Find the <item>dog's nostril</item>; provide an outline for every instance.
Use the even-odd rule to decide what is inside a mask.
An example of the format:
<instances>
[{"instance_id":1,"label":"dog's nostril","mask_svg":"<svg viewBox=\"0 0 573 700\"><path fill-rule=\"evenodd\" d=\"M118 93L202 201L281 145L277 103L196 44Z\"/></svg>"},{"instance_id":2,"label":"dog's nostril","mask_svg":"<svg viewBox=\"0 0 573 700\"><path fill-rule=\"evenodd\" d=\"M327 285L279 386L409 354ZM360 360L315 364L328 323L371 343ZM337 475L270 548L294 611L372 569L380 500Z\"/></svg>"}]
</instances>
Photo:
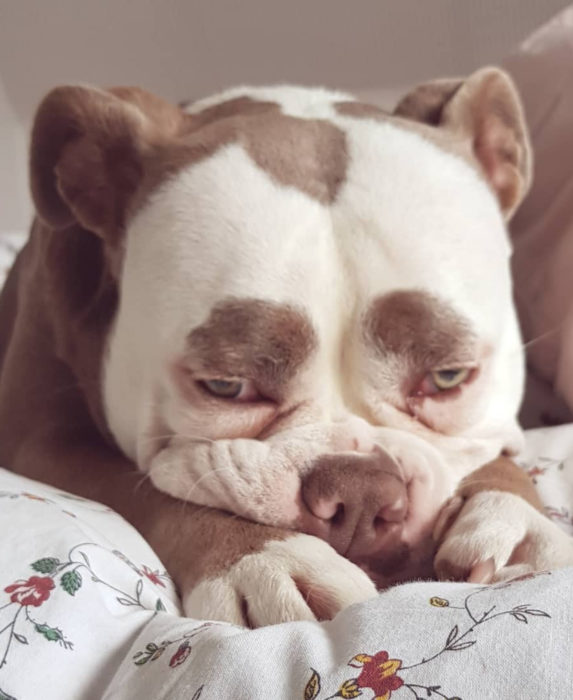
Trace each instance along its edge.
<instances>
[{"instance_id":1,"label":"dog's nostril","mask_svg":"<svg viewBox=\"0 0 573 700\"><path fill-rule=\"evenodd\" d=\"M330 518L332 525L340 525L343 523L345 514L345 508L343 503L338 503L335 510L334 515Z\"/></svg>"},{"instance_id":2,"label":"dog's nostril","mask_svg":"<svg viewBox=\"0 0 573 700\"><path fill-rule=\"evenodd\" d=\"M406 513L406 502L404 498L399 498L390 505L383 508L376 519L380 519L386 522L400 522L404 520Z\"/></svg>"},{"instance_id":3,"label":"dog's nostril","mask_svg":"<svg viewBox=\"0 0 573 700\"><path fill-rule=\"evenodd\" d=\"M331 521L334 517L340 504L334 501L327 499L321 499L314 501L310 501L308 508L315 517L325 521Z\"/></svg>"},{"instance_id":4,"label":"dog's nostril","mask_svg":"<svg viewBox=\"0 0 573 700\"><path fill-rule=\"evenodd\" d=\"M385 528L387 524L387 520L383 517L379 515L374 518L373 525L375 530L380 530L381 528Z\"/></svg>"}]
</instances>

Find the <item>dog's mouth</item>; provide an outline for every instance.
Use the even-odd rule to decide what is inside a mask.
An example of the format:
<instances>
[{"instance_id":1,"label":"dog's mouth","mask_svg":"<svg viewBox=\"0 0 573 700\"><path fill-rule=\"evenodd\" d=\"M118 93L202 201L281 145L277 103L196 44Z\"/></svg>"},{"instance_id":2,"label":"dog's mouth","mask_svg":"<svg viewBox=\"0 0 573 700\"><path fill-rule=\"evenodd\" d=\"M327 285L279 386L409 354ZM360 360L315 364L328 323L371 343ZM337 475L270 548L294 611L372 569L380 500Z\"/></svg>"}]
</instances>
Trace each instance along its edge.
<instances>
[{"instance_id":1,"label":"dog's mouth","mask_svg":"<svg viewBox=\"0 0 573 700\"><path fill-rule=\"evenodd\" d=\"M435 546L431 534L440 503L433 507L424 481L414 477L408 478L399 459L394 460L380 448L369 454L349 453L322 456L313 462L314 467L302 476L293 468L285 472L277 470L275 478L256 485L256 476L249 475L249 466L262 469L284 460L285 453L273 454L273 447L263 442L245 441L243 458L236 470L216 460L234 448L234 458L240 457L241 447L234 441L189 441L179 435L164 439L162 450L156 440L149 475L156 487L176 497L203 505L222 509L261 524L296 530L323 539L340 554L360 567L382 588L401 581L431 577ZM236 485L227 475L237 473Z\"/></svg>"},{"instance_id":2,"label":"dog's mouth","mask_svg":"<svg viewBox=\"0 0 573 700\"><path fill-rule=\"evenodd\" d=\"M326 521L302 516L296 527L302 532L316 536L328 542L343 556L361 568L373 581L378 588L382 589L401 582L418 579L430 579L434 577L433 561L436 553L436 544L432 536L433 519L422 524L416 514L416 504L408 497L408 508L404 518L398 522L382 522L376 526L376 535L368 543L355 532L344 542L331 540L331 525Z\"/></svg>"},{"instance_id":3,"label":"dog's mouth","mask_svg":"<svg viewBox=\"0 0 573 700\"><path fill-rule=\"evenodd\" d=\"M366 506L345 528L344 518L352 518L343 502L337 503L335 508L323 506L322 517L317 517L308 507L301 495L297 501L301 515L294 527L300 531L320 538L328 542L340 554L361 566L377 571L385 571L390 565L394 570L416 567L421 554L426 558L426 552L433 548L432 532L438 511L423 508L419 500L427 500L415 480L404 481L400 476L400 497L389 505L386 498L370 509Z\"/></svg>"},{"instance_id":4,"label":"dog's mouth","mask_svg":"<svg viewBox=\"0 0 573 700\"><path fill-rule=\"evenodd\" d=\"M314 467L302 480L299 508L301 515L296 527L306 533L322 538L342 555L358 563L366 561L371 567L376 562L390 561L393 565L405 565L406 560L415 558L428 549L435 521L445 498L440 489L435 493L438 481L425 470L413 474L409 465L405 466L400 457L393 457L377 444L370 454L348 453L321 456L315 461Z\"/></svg>"},{"instance_id":5,"label":"dog's mouth","mask_svg":"<svg viewBox=\"0 0 573 700\"><path fill-rule=\"evenodd\" d=\"M360 567L373 581L379 590L401 582L422 579L434 579L434 568L433 564L436 552L436 544L430 535L420 540L414 547L402 542L397 542L395 546L391 551L371 556L354 558L347 557L354 563Z\"/></svg>"},{"instance_id":6,"label":"dog's mouth","mask_svg":"<svg viewBox=\"0 0 573 700\"><path fill-rule=\"evenodd\" d=\"M430 574L433 547L431 531L441 504L450 494L434 493L437 481L430 473L436 466L429 452L425 455L395 430L385 429L384 440L373 443L368 452L325 452L332 439L332 426L302 426L288 436L281 434L265 440L235 438L224 440L214 440L182 434L167 425L172 422L168 413L163 417L157 417L141 439L140 468L148 473L157 488L177 498L224 510L262 524L295 530L318 537L331 545L337 552L360 566L380 583ZM380 445L383 441L392 445L392 454ZM399 438L401 449L394 448Z\"/></svg>"}]
</instances>

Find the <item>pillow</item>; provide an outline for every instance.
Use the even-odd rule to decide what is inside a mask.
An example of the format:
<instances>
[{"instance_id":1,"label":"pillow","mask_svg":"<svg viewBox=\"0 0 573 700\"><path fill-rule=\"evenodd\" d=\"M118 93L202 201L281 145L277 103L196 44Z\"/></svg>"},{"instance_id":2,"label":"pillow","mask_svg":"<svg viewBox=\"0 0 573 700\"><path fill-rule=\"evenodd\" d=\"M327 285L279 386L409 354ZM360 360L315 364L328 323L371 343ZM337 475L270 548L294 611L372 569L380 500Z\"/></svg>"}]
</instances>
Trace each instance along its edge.
<instances>
[{"instance_id":1,"label":"pillow","mask_svg":"<svg viewBox=\"0 0 573 700\"><path fill-rule=\"evenodd\" d=\"M527 349L529 383L522 419L527 426L571 421L573 402L573 96L573 6L570 6L536 32L522 44L518 51L504 62L504 66L513 77L522 97L530 130L534 153L535 171L532 189L513 220L511 228L514 247L513 268L515 284L515 295Z\"/></svg>"},{"instance_id":2,"label":"pillow","mask_svg":"<svg viewBox=\"0 0 573 700\"><path fill-rule=\"evenodd\" d=\"M3 285L6 277L17 253L24 244L29 234L22 232L2 232L0 235L0 290Z\"/></svg>"}]
</instances>

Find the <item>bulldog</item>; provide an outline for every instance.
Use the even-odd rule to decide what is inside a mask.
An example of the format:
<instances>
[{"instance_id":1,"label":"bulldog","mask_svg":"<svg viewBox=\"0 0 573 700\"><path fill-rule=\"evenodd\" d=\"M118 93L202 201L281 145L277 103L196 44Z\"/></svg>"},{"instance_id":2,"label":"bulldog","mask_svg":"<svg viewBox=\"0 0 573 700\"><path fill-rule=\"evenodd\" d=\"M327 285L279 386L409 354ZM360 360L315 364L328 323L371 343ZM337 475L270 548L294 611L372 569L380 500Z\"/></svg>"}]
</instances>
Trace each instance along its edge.
<instances>
[{"instance_id":1,"label":"bulldog","mask_svg":"<svg viewBox=\"0 0 573 700\"><path fill-rule=\"evenodd\" d=\"M57 87L38 108L31 141L31 188L37 216L0 299L0 461L14 470L109 505L130 521L157 551L179 587L186 614L256 626L289 620L328 618L347 605L373 596L377 587L419 576L495 581L521 572L573 563L572 542L543 516L532 485L510 459L523 440L516 416L522 395L523 353L512 297L506 224L529 188L532 160L520 102L507 75L488 67L463 80L440 80L413 89L390 114L339 92L294 87L238 88L182 109L137 88Z\"/></svg>"}]
</instances>

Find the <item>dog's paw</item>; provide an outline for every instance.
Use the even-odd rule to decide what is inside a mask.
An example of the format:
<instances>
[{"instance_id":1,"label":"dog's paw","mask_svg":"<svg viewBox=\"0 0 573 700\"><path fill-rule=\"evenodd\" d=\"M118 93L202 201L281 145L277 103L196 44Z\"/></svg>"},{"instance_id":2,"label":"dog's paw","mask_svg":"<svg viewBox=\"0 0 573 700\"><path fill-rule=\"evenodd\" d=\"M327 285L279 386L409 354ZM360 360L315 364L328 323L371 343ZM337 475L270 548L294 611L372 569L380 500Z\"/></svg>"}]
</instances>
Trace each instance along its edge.
<instances>
[{"instance_id":1,"label":"dog's paw","mask_svg":"<svg viewBox=\"0 0 573 700\"><path fill-rule=\"evenodd\" d=\"M339 554L324 541L309 535L297 534L286 539L268 542L262 551L244 556L223 575L200 582L183 600L185 615L201 619L222 620L251 627L257 627L291 621L329 619L351 604L364 601L376 595L375 586L364 572Z\"/></svg>"},{"instance_id":2,"label":"dog's paw","mask_svg":"<svg viewBox=\"0 0 573 700\"><path fill-rule=\"evenodd\" d=\"M446 507L443 515L438 521L438 530L446 531L434 561L435 572L440 580L460 580L484 583L503 580L530 572L553 569L573 565L573 539L523 499L511 493L496 491L481 491L465 502L453 499ZM449 528L447 527L455 516L455 520Z\"/></svg>"}]
</instances>

